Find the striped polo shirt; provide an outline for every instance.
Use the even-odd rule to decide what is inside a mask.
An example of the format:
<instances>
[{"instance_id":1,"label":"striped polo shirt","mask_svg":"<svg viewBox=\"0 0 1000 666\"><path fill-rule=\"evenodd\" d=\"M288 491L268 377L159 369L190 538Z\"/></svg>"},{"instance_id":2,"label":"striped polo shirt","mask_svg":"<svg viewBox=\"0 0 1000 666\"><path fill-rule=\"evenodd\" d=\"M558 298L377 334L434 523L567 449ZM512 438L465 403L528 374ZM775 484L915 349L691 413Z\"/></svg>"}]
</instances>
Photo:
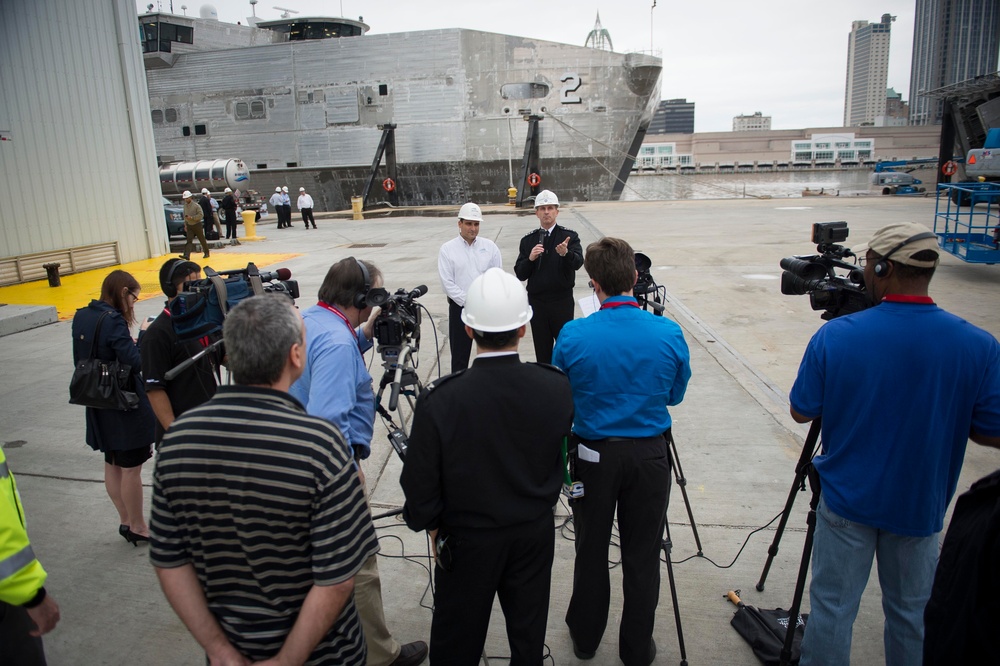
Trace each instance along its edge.
<instances>
[{"instance_id":1,"label":"striped polo shirt","mask_svg":"<svg viewBox=\"0 0 1000 666\"><path fill-rule=\"evenodd\" d=\"M246 656L257 661L277 654L290 630L312 585L329 586L352 578L367 558L378 551L378 544L359 478L340 431L323 419L306 414L300 403L285 392L264 388L225 385L210 401L179 416L163 439L155 465L151 523L150 557L154 566L164 568L193 565L210 607L230 641ZM343 612L312 654L309 664L365 664L365 643L352 595Z\"/></svg>"}]
</instances>

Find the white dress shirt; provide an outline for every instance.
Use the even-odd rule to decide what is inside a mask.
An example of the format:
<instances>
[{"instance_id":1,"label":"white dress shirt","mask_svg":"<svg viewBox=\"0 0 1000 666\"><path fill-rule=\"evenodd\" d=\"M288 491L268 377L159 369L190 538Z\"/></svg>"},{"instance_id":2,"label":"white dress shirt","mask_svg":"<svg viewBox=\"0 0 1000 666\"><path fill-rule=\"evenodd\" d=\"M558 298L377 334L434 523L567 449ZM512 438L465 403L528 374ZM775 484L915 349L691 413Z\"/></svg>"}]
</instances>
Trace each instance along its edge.
<instances>
[{"instance_id":1,"label":"white dress shirt","mask_svg":"<svg viewBox=\"0 0 1000 666\"><path fill-rule=\"evenodd\" d=\"M460 235L441 245L438 263L439 273L443 289L449 298L464 307L467 291L474 279L492 267L502 268L502 260L500 250L493 241L478 236L470 246Z\"/></svg>"},{"instance_id":2,"label":"white dress shirt","mask_svg":"<svg viewBox=\"0 0 1000 666\"><path fill-rule=\"evenodd\" d=\"M297 207L300 211L304 208L308 208L310 209L314 207L314 203L312 197L306 193L304 193L298 196L297 203Z\"/></svg>"}]
</instances>

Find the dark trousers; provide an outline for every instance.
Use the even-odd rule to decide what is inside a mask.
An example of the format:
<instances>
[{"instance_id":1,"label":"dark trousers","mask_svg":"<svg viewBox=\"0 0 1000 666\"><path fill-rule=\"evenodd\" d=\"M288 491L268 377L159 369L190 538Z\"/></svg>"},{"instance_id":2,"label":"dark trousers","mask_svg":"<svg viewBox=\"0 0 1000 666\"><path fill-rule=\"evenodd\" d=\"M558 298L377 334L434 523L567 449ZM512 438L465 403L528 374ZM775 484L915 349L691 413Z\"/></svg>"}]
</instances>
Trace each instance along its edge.
<instances>
[{"instance_id":1,"label":"dark trousers","mask_svg":"<svg viewBox=\"0 0 1000 666\"><path fill-rule=\"evenodd\" d=\"M288 228L292 227L291 222L291 205L282 205L281 207L284 219L284 226Z\"/></svg>"},{"instance_id":2,"label":"dark trousers","mask_svg":"<svg viewBox=\"0 0 1000 666\"><path fill-rule=\"evenodd\" d=\"M430 639L430 662L436 666L477 664L483 651L494 599L498 597L504 616L511 655L510 666L541 666L543 657L554 546L554 532L551 512L534 521L513 527L477 531L473 534L450 535L444 526L438 536L447 535L451 571L446 571L439 565L435 567L434 609Z\"/></svg>"},{"instance_id":3,"label":"dark trousers","mask_svg":"<svg viewBox=\"0 0 1000 666\"><path fill-rule=\"evenodd\" d=\"M586 461L578 455L576 466L577 478L584 483L584 496L573 503L576 553L572 594L566 618L572 638L582 652L595 652L606 629L610 603L609 546L617 507L623 582L623 605L619 630L619 656L626 666L650 664L649 651L660 587L660 557L671 478L669 451L663 436L645 439L579 442L599 454L599 462Z\"/></svg>"},{"instance_id":4,"label":"dark trousers","mask_svg":"<svg viewBox=\"0 0 1000 666\"><path fill-rule=\"evenodd\" d=\"M277 220L277 228L279 229L287 227L285 216L284 205L279 204L274 207Z\"/></svg>"},{"instance_id":5,"label":"dark trousers","mask_svg":"<svg viewBox=\"0 0 1000 666\"><path fill-rule=\"evenodd\" d=\"M315 221L313 215L313 208L305 208L300 210L303 222L306 228L308 228L310 223L314 229L316 228Z\"/></svg>"},{"instance_id":6,"label":"dark trousers","mask_svg":"<svg viewBox=\"0 0 1000 666\"><path fill-rule=\"evenodd\" d=\"M573 319L575 303L571 294L566 298L553 301L544 301L533 299L529 296L529 303L534 311L530 323L536 362L551 363L554 342L565 323Z\"/></svg>"},{"instance_id":7,"label":"dark trousers","mask_svg":"<svg viewBox=\"0 0 1000 666\"><path fill-rule=\"evenodd\" d=\"M472 340L467 334L461 319L462 307L448 297L449 309L449 341L451 357L451 373L457 372L468 368L472 345Z\"/></svg>"},{"instance_id":8,"label":"dark trousers","mask_svg":"<svg viewBox=\"0 0 1000 666\"><path fill-rule=\"evenodd\" d=\"M0 602L0 663L22 666L45 666L46 662L41 638L30 636L29 632L37 628L24 608Z\"/></svg>"},{"instance_id":9,"label":"dark trousers","mask_svg":"<svg viewBox=\"0 0 1000 666\"><path fill-rule=\"evenodd\" d=\"M203 226L200 222L193 225L185 224L186 243L183 255L185 258L189 258L194 245L194 239L197 238L201 245L203 252L206 257L209 255L209 247L204 232Z\"/></svg>"},{"instance_id":10,"label":"dark trousers","mask_svg":"<svg viewBox=\"0 0 1000 666\"><path fill-rule=\"evenodd\" d=\"M226 212L226 239L233 239L237 238L237 217L235 211Z\"/></svg>"}]
</instances>

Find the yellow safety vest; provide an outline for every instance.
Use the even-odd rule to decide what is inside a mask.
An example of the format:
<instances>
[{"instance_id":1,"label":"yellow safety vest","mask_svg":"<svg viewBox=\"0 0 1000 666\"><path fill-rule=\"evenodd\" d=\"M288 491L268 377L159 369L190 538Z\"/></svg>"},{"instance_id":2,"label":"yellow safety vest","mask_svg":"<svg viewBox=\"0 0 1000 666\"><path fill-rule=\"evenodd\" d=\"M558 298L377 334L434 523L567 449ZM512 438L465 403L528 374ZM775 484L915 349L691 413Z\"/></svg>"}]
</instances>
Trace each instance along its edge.
<instances>
[{"instance_id":1,"label":"yellow safety vest","mask_svg":"<svg viewBox=\"0 0 1000 666\"><path fill-rule=\"evenodd\" d=\"M14 478L7 465L4 453L0 448L0 600L13 605L20 605L30 601L34 598L46 580L47 574L34 555L27 536L23 511Z\"/></svg>"}]
</instances>

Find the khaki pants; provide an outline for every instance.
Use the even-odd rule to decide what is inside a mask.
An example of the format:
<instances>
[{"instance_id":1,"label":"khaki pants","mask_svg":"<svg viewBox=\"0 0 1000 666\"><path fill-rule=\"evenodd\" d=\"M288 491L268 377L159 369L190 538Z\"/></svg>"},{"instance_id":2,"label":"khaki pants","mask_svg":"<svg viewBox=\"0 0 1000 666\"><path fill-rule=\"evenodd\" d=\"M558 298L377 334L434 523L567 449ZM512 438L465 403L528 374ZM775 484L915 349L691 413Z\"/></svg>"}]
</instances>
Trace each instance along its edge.
<instances>
[{"instance_id":1,"label":"khaki pants","mask_svg":"<svg viewBox=\"0 0 1000 666\"><path fill-rule=\"evenodd\" d=\"M205 256L209 256L209 247L205 237L202 223L200 221L193 225L189 224L185 224L186 242L185 248L183 253L184 257L189 258L193 245L193 241L196 236L199 240Z\"/></svg>"},{"instance_id":2,"label":"khaki pants","mask_svg":"<svg viewBox=\"0 0 1000 666\"><path fill-rule=\"evenodd\" d=\"M380 579L377 564L377 555L371 555L354 577L354 591L355 603L364 632L367 649L367 659L366 666L389 666L400 654L401 646L392 636L386 624L383 607ZM365 485L366 502L368 498L368 489Z\"/></svg>"}]
</instances>

